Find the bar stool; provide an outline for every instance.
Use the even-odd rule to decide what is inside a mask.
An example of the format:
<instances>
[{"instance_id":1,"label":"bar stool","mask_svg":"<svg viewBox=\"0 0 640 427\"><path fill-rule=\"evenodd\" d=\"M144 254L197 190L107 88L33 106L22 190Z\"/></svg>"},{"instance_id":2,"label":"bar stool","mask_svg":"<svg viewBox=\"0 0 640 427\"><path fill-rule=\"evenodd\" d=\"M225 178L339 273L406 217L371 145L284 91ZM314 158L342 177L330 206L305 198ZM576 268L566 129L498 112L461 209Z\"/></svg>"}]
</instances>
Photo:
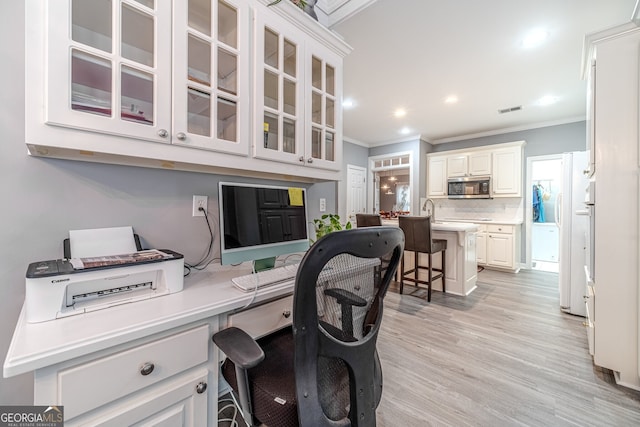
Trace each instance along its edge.
<instances>
[{"instance_id":1,"label":"bar stool","mask_svg":"<svg viewBox=\"0 0 640 427\"><path fill-rule=\"evenodd\" d=\"M363 227L378 226L382 226L380 215L376 214L356 214L356 224L358 228Z\"/></svg>"},{"instance_id":2,"label":"bar stool","mask_svg":"<svg viewBox=\"0 0 640 427\"><path fill-rule=\"evenodd\" d=\"M447 240L432 239L431 232L431 217L415 216L399 216L399 225L405 235L405 251L410 251L414 252L414 268L406 271L405 270L404 256L402 257L400 279L400 295L403 291L404 281L413 282L417 288L419 284L427 284L427 301L431 301L431 294L432 282L439 279L442 279L442 291L446 292L445 277L446 254ZM441 268L433 268L432 259L432 255L442 251L442 257ZM419 253L428 254L428 266L423 266L419 265ZM428 280L419 279L419 270L428 270ZM437 274L433 274L434 270Z\"/></svg>"}]
</instances>

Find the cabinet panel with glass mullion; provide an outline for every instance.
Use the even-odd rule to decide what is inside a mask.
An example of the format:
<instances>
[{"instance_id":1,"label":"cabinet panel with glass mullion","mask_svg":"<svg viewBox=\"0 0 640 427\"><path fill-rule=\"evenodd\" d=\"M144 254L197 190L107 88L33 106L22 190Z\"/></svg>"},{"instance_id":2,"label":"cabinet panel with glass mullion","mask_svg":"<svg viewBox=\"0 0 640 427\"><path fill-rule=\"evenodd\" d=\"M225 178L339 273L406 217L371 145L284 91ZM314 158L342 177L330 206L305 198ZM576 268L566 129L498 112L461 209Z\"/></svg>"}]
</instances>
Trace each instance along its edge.
<instances>
[{"instance_id":1,"label":"cabinet panel with glass mullion","mask_svg":"<svg viewBox=\"0 0 640 427\"><path fill-rule=\"evenodd\" d=\"M158 29L163 25L169 25L171 8L151 0L141 1L125 0L110 2L94 0L52 0L48 5L46 18L48 22L47 88L45 122L50 124L158 141L167 142L160 134L170 125L170 56L159 49L162 44L169 45L170 36L165 35Z\"/></svg>"},{"instance_id":2,"label":"cabinet panel with glass mullion","mask_svg":"<svg viewBox=\"0 0 640 427\"><path fill-rule=\"evenodd\" d=\"M278 25L277 21L271 22L269 17L256 16L256 33L258 41L256 45L256 62L257 66L255 103L256 109L256 141L254 145L254 157L300 164L304 160L303 127L302 74L301 56L303 51L301 40L297 35L280 31L287 25Z\"/></svg>"},{"instance_id":3,"label":"cabinet panel with glass mullion","mask_svg":"<svg viewBox=\"0 0 640 427\"><path fill-rule=\"evenodd\" d=\"M249 96L248 37L240 36L239 28L248 22L248 7L244 1L223 0L189 0L186 4L186 10L176 11L174 17L176 32L174 44L174 144L244 155L248 155ZM180 25L184 21L188 26L181 31Z\"/></svg>"},{"instance_id":4,"label":"cabinet panel with glass mullion","mask_svg":"<svg viewBox=\"0 0 640 427\"><path fill-rule=\"evenodd\" d=\"M311 76L309 86L311 112L310 117L311 127L307 150L310 154L311 160L307 162L315 167L330 168L338 168L339 141L337 137L340 123L338 119L340 112L337 107L337 90L339 86L336 69L339 60L332 64L333 57L325 51L321 54L313 54L310 58ZM322 56L327 54L326 59Z\"/></svg>"}]
</instances>

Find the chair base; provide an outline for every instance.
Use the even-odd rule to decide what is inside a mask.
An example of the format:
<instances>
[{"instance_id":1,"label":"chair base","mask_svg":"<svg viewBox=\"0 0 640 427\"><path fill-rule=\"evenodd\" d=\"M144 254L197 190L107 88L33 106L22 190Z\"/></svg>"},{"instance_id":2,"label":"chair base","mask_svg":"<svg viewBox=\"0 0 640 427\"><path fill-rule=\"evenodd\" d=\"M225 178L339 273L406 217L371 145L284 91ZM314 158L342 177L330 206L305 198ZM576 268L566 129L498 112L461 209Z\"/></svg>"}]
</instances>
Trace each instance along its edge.
<instances>
[{"instance_id":1,"label":"chair base","mask_svg":"<svg viewBox=\"0 0 640 427\"><path fill-rule=\"evenodd\" d=\"M442 263L441 268L436 268L432 267L432 254L428 253L429 266L422 266L418 264L418 253L414 252L414 268L406 271L404 269L404 257L402 258L401 267L400 286L399 293L403 295L404 281L411 282L419 289L421 284L427 286L427 301L430 302L431 298L432 283L437 280L442 280L442 293L446 292L445 271L446 250L442 250ZM419 274L420 270L425 270L428 274L428 280L419 279ZM433 272L437 272L434 276Z\"/></svg>"}]
</instances>

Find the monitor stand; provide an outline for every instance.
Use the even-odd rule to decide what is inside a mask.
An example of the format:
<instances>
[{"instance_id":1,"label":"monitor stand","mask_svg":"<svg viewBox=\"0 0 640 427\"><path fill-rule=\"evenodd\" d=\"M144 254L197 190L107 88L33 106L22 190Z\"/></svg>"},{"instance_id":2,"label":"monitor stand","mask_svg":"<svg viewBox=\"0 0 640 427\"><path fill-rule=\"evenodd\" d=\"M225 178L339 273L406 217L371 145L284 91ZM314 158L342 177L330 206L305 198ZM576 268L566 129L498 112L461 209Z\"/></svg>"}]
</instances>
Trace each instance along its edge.
<instances>
[{"instance_id":1,"label":"monitor stand","mask_svg":"<svg viewBox=\"0 0 640 427\"><path fill-rule=\"evenodd\" d=\"M254 272L258 272L271 269L275 266L276 257L270 257L268 258L254 260Z\"/></svg>"}]
</instances>

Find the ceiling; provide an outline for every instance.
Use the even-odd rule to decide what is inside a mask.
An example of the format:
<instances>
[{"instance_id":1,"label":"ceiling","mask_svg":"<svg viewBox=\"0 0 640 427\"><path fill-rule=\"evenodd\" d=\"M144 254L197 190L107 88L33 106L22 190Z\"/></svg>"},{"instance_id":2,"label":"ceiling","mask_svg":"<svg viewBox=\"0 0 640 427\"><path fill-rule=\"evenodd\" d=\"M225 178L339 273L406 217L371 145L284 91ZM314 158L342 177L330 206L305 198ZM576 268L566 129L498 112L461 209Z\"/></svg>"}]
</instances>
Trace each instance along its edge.
<instances>
[{"instance_id":1,"label":"ceiling","mask_svg":"<svg viewBox=\"0 0 640 427\"><path fill-rule=\"evenodd\" d=\"M628 22L632 19L636 0L483 0L372 0L368 6L332 26L354 49L344 60L344 99L352 99L355 106L343 109L345 140L369 146L418 138L434 144L474 137L584 120L586 112L586 83L581 77L582 46L585 34ZM527 32L542 27L549 37L538 47L524 48L521 43ZM547 106L537 105L538 100L545 95L552 96L558 102ZM522 110L502 114L497 111L522 105ZM393 113L399 108L405 109L406 116L397 119ZM444 99L453 95L459 100L448 105Z\"/></svg>"}]
</instances>

